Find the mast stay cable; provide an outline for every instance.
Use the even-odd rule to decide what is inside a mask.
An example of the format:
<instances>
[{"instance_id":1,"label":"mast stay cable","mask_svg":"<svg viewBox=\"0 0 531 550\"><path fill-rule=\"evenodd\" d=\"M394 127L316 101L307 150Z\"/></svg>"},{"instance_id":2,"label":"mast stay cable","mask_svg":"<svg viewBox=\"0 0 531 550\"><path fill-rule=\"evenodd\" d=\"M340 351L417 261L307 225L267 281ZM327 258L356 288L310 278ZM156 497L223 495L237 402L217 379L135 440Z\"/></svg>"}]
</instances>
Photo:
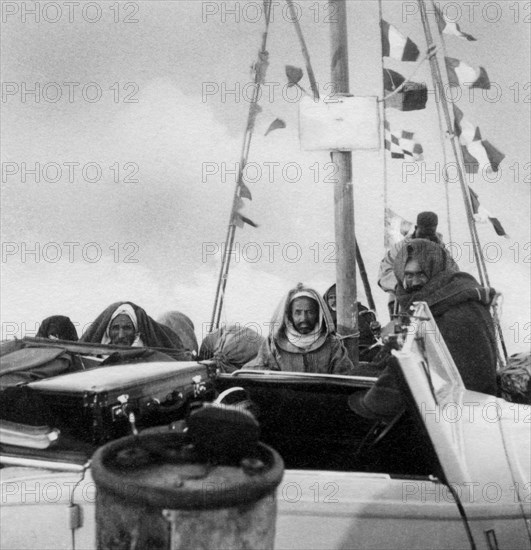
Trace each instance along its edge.
<instances>
[{"instance_id":1,"label":"mast stay cable","mask_svg":"<svg viewBox=\"0 0 531 550\"><path fill-rule=\"evenodd\" d=\"M253 94L249 109L242 147L237 180L234 192L231 212L229 221L216 292L215 300L210 327L210 333L219 328L230 264L230 259L234 242L238 210L244 188L248 193L243 180L243 174L247 161L257 114L261 111L258 102L260 95L260 87L264 83L268 62L269 53L266 49L271 15L271 0L264 0L265 16L266 23L260 50L258 54L258 59L254 66L255 77L254 82Z\"/></svg>"},{"instance_id":2,"label":"mast stay cable","mask_svg":"<svg viewBox=\"0 0 531 550\"><path fill-rule=\"evenodd\" d=\"M472 241L474 255L481 285L490 290L490 283L473 214L470 190L465 181L464 168L464 160L458 137L455 133L449 109L448 100L444 92L440 94L442 108L447 128L446 132L450 140L456 164L470 232ZM431 30L424 0L417 0L419 5L422 23L430 56L430 67L436 92L442 90L443 79ZM499 364L503 366L508 356L502 332L496 305L494 302L491 308L496 333L504 355L505 361L501 355L498 346L496 346ZM439 38L444 46L444 39L440 29ZM435 2L431 0L434 14L435 12Z\"/></svg>"}]
</instances>

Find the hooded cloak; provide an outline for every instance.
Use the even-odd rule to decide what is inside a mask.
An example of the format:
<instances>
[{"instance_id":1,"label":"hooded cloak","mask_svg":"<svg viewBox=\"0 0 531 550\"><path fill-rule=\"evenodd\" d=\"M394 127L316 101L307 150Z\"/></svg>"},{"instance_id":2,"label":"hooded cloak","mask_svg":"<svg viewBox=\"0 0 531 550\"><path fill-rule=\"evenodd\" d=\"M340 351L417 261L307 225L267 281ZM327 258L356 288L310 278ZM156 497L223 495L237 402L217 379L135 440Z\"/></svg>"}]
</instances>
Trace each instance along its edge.
<instances>
[{"instance_id":1,"label":"hooded cloak","mask_svg":"<svg viewBox=\"0 0 531 550\"><path fill-rule=\"evenodd\" d=\"M407 311L414 302L423 301L428 304L439 329L460 373L466 388L492 395L497 395L496 370L497 356L495 331L489 308L496 291L481 286L471 274L455 271L455 264L445 249L429 241L422 239L415 239L403 247L397 255L394 266L394 271L397 279L396 296L403 311ZM410 259L415 259L428 279L427 283L419 290L410 292L404 286L405 266Z\"/></svg>"},{"instance_id":2,"label":"hooded cloak","mask_svg":"<svg viewBox=\"0 0 531 550\"><path fill-rule=\"evenodd\" d=\"M395 293L395 289L397 282L394 272L394 263L398 253L402 247L416 239L421 238L432 241L442 247L445 247L441 233L436 232L438 221L438 216L433 212L426 211L418 214L416 224L410 233L402 240L392 245L386 253L380 264L378 279L378 285L389 295L389 303L393 303L396 299ZM453 265L458 272L457 264L450 258L449 263Z\"/></svg>"},{"instance_id":3,"label":"hooded cloak","mask_svg":"<svg viewBox=\"0 0 531 550\"><path fill-rule=\"evenodd\" d=\"M300 284L295 288L290 290L280 302L271 320L268 339L261 346L256 358L247 364L244 368L249 368L335 374L348 374L352 371L353 367L345 348L336 334L333 320L328 307L319 293ZM298 297L308 297L314 300L319 308L319 317L315 328L310 334L302 335L295 330L290 319L290 311L291 303Z\"/></svg>"},{"instance_id":4,"label":"hooded cloak","mask_svg":"<svg viewBox=\"0 0 531 550\"><path fill-rule=\"evenodd\" d=\"M36 335L36 337L43 338L50 338L50 336L55 337L61 340L78 341L78 337L76 329L69 317L60 315L56 315L45 318L42 322Z\"/></svg>"},{"instance_id":5,"label":"hooded cloak","mask_svg":"<svg viewBox=\"0 0 531 550\"><path fill-rule=\"evenodd\" d=\"M111 322L118 314L125 314L130 317L134 325L139 339L144 347L169 348L177 350L184 350L181 339L174 331L167 327L158 323L149 316L147 314L144 309L131 302L116 302L107 307L94 321L80 339L84 342L101 343L106 343L110 342L108 331Z\"/></svg>"}]
</instances>

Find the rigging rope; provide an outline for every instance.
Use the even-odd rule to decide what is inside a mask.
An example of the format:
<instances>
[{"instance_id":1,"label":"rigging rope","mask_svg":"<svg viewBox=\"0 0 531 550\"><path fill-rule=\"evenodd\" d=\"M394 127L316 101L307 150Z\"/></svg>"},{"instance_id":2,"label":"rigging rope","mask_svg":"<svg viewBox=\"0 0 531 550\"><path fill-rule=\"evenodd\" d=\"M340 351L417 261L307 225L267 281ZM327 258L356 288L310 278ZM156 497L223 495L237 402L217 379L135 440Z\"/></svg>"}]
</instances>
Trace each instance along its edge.
<instances>
[{"instance_id":1,"label":"rigging rope","mask_svg":"<svg viewBox=\"0 0 531 550\"><path fill-rule=\"evenodd\" d=\"M465 181L463 166L464 164L460 144L456 144L457 137L454 132L448 105L448 101L444 93L440 96L442 99L441 104L446 124L447 134L451 139L451 143L458 170L459 179L463 196L469 229L471 234L472 244L480 281L483 286L490 287L486 269L479 242L472 211L471 200L468 188ZM418 0L423 28L428 46L428 51L434 51L430 57L430 67L435 88L440 90L442 88L443 78L439 64L427 15L424 0ZM444 42L444 38L440 35L441 40Z\"/></svg>"},{"instance_id":2,"label":"rigging rope","mask_svg":"<svg viewBox=\"0 0 531 550\"><path fill-rule=\"evenodd\" d=\"M314 73L309 54L300 24L298 15L295 10L292 0L286 0L290 12L291 20L295 25L295 29L301 45L301 49L304 57L312 92L314 97L314 101L318 101L320 97ZM304 92L303 88L299 86Z\"/></svg>"},{"instance_id":3,"label":"rigging rope","mask_svg":"<svg viewBox=\"0 0 531 550\"><path fill-rule=\"evenodd\" d=\"M444 131L443 124L443 117L442 108L439 101L435 101L437 110L439 129L439 138L441 149L443 153L443 163L444 167L443 171L443 175L445 190L446 214L448 229L448 242L453 243L450 213L449 188L448 172L446 168L448 165L448 158L446 146L446 142L443 136L448 134ZM434 46L430 51L430 55L436 55L437 50ZM443 42L443 49L446 58L446 52L443 38L440 34L440 38Z\"/></svg>"},{"instance_id":4,"label":"rigging rope","mask_svg":"<svg viewBox=\"0 0 531 550\"><path fill-rule=\"evenodd\" d=\"M230 262L231 253L233 249L236 226L236 216L241 199L242 186L244 185L243 178L243 171L246 166L257 114L261 111L258 105L261 86L264 82L268 64L268 53L266 49L271 15L271 0L264 0L265 15L266 21L265 30L262 36L262 41L257 61L254 65L255 79L252 100L249 107L248 117L242 147L237 180L233 196L233 200L225 244L217 287L210 328L211 332L218 328L223 306Z\"/></svg>"},{"instance_id":5,"label":"rigging rope","mask_svg":"<svg viewBox=\"0 0 531 550\"><path fill-rule=\"evenodd\" d=\"M473 214L470 190L465 181L464 170L464 160L458 136L455 134L449 110L448 101L443 92L441 103L447 129L447 134L450 138L451 143L458 170L459 179L464 201L468 224L472 240L474 254L481 284L489 289L490 283ZM418 0L423 28L428 46L428 51L432 52L430 56L430 67L435 88L442 87L443 79L427 15L424 0ZM506 349L496 305L495 303L490 306L496 332L506 361L508 355ZM503 366L505 362L500 353L499 346L496 345L498 363ZM444 38L439 28L439 38L445 51ZM436 13L434 0L431 0L433 13ZM446 73L446 82L449 77Z\"/></svg>"},{"instance_id":6,"label":"rigging rope","mask_svg":"<svg viewBox=\"0 0 531 550\"><path fill-rule=\"evenodd\" d=\"M384 248L386 243L387 221L389 208L388 205L389 194L388 183L388 175L387 156L385 146L385 130L382 137L383 172L384 184L384 240ZM386 120L384 103L382 100L378 100L381 121L383 119L385 127ZM380 25L383 18L382 0L379 0L379 15ZM382 78L379 92L381 97L383 98L385 93L383 82L383 78ZM381 44L380 49L380 56L382 72L383 72L383 47Z\"/></svg>"}]
</instances>

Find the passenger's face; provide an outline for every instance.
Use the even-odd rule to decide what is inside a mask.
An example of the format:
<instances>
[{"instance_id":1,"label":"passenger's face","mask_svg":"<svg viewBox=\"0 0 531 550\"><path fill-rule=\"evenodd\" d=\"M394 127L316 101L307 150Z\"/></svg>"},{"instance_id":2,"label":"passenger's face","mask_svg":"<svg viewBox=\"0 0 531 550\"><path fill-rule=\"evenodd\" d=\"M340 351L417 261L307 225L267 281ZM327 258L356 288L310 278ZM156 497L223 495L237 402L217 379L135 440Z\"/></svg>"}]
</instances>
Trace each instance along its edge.
<instances>
[{"instance_id":1,"label":"passenger's face","mask_svg":"<svg viewBox=\"0 0 531 550\"><path fill-rule=\"evenodd\" d=\"M327 298L327 302L329 306L332 311L336 311L336 290L332 290L329 294Z\"/></svg>"},{"instance_id":2,"label":"passenger's face","mask_svg":"<svg viewBox=\"0 0 531 550\"><path fill-rule=\"evenodd\" d=\"M291 305L291 314L293 325L298 332L302 334L308 334L315 328L319 315L319 309L316 301L307 297L301 297L294 300Z\"/></svg>"},{"instance_id":3,"label":"passenger's face","mask_svg":"<svg viewBox=\"0 0 531 550\"><path fill-rule=\"evenodd\" d=\"M111 344L118 345L131 346L135 339L135 328L131 319L126 314L120 314L113 320L109 329L109 333Z\"/></svg>"},{"instance_id":4,"label":"passenger's face","mask_svg":"<svg viewBox=\"0 0 531 550\"><path fill-rule=\"evenodd\" d=\"M407 262L405 267L404 282L404 286L407 291L414 292L420 290L429 280L425 273L421 269L419 264L417 260L412 259Z\"/></svg>"}]
</instances>

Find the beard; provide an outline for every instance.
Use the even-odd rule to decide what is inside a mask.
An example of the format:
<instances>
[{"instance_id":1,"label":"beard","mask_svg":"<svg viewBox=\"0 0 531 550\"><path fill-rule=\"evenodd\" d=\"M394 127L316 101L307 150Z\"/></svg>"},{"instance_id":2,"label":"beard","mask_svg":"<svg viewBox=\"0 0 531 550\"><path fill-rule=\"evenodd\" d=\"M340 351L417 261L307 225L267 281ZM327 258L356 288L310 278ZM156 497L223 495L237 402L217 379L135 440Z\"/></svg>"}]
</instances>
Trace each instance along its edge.
<instances>
[{"instance_id":1,"label":"beard","mask_svg":"<svg viewBox=\"0 0 531 550\"><path fill-rule=\"evenodd\" d=\"M418 284L416 285L409 286L405 289L406 291L406 292L411 294L412 293L417 292L422 289L424 285L418 285Z\"/></svg>"}]
</instances>

